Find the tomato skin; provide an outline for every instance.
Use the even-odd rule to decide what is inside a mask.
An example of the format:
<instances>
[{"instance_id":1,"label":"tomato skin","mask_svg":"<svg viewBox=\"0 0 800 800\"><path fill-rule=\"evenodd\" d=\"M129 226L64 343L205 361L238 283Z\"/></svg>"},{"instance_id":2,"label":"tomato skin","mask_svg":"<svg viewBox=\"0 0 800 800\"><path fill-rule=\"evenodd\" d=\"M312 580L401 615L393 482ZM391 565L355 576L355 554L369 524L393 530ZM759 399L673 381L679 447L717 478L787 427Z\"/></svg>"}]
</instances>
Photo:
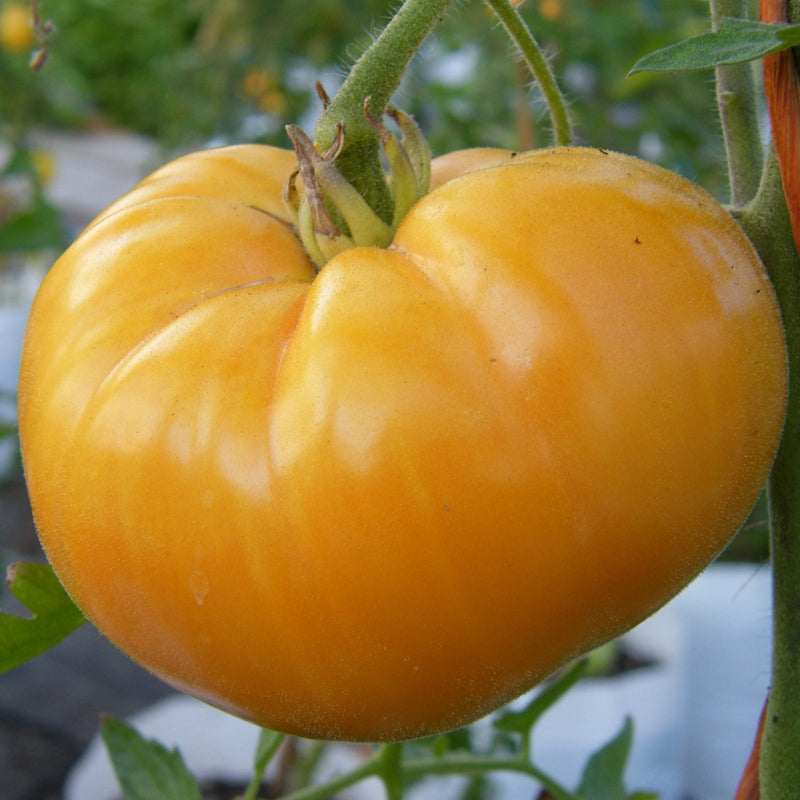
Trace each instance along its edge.
<instances>
[{"instance_id":1,"label":"tomato skin","mask_svg":"<svg viewBox=\"0 0 800 800\"><path fill-rule=\"evenodd\" d=\"M23 460L40 538L59 577L85 614L122 650L176 687L265 726L310 737L377 741L418 737L464 725L529 688L569 659L633 626L673 596L720 551L750 511L768 473L782 429L787 381L785 347L776 300L763 268L743 234L716 201L681 179L633 158L580 148L539 151L498 162L497 151L485 151L487 166L439 185L411 211L388 250L357 248L334 258L316 276L281 209L279 189L294 164L285 152L249 145L185 157L128 194L91 225L48 274L34 305L23 354L19 407ZM446 175L476 166L481 154L451 155Z\"/></svg>"}]
</instances>

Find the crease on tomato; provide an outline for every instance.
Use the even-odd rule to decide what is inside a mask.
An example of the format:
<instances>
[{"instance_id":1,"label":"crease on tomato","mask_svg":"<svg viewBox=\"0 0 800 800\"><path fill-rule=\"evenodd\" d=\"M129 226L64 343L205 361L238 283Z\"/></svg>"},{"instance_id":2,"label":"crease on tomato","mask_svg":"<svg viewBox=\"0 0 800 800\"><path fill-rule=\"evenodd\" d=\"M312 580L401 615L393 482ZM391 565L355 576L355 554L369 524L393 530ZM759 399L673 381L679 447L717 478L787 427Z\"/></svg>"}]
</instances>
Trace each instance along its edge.
<instances>
[{"instance_id":1,"label":"crease on tomato","mask_svg":"<svg viewBox=\"0 0 800 800\"><path fill-rule=\"evenodd\" d=\"M250 283L229 287L213 295L204 297L181 311L160 326L154 329L121 356L117 362L110 367L88 402L87 407L92 403L94 397L103 393L107 384L117 382L134 363L147 358L150 350L159 347L161 341L181 336L180 329L187 325L194 325L193 318L198 315L208 318L217 313L215 306L220 303L225 303L228 295L237 295L246 294L249 289L265 288L278 294L282 294L284 290L299 290L300 308L305 302L305 296L308 286L305 282L290 278L269 276ZM281 354L286 345L285 339L281 337ZM280 360L275 367L279 368ZM298 308L295 315L300 313Z\"/></svg>"}]
</instances>

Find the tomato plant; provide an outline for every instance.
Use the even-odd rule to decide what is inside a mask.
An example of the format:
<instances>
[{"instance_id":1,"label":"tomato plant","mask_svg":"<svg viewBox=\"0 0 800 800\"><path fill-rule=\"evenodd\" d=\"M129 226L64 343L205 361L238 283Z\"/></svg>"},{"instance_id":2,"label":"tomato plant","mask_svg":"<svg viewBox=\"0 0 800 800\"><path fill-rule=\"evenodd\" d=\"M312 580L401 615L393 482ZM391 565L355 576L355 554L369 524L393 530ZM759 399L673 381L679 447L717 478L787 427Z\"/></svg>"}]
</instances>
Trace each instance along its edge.
<instances>
[{"instance_id":1,"label":"tomato plant","mask_svg":"<svg viewBox=\"0 0 800 800\"><path fill-rule=\"evenodd\" d=\"M389 742L343 779L289 795L310 800L375 774L394 800L408 781L430 773L515 770L538 780L555 799L626 795L621 777L631 740L631 723L591 758L574 795L540 770L530 758L532 724L580 675L580 665L568 669L527 705L494 717L493 728L511 744L506 754L460 756L434 745L435 760L404 758L400 740L450 731L512 699L585 651L622 633L659 608L705 567L737 531L766 482L775 573L773 685L754 753L765 798L783 797L797 785L796 744L800 739L795 640L800 563L794 554L799 396L786 367L798 361L797 254L791 234L796 159L783 158L797 126L797 72L789 57L768 96L771 119L789 121L777 159L762 156L755 98L739 88L753 73L743 62L792 48L800 31L790 24L725 23L722 4L712 5L713 32L652 55L634 68L716 67L731 186L731 211L689 181L629 156L572 145L572 121L542 52L510 0L487 0L542 89L557 147L524 153L475 148L433 159L413 120L388 105L407 64L450 0L407 0L331 99L319 88L324 109L312 139L295 126L286 128L296 152L255 145L207 150L168 163L99 216L57 262L36 297L23 353L18 404L23 461L37 526L49 559L75 603L122 650L174 686L268 728L309 737ZM30 638L35 626L47 632L44 648L81 621L64 597L23 569L11 586L36 617L6 627ZM256 757L259 776L280 744L281 734L265 730ZM104 727L111 751L130 736L124 726Z\"/></svg>"},{"instance_id":2,"label":"tomato plant","mask_svg":"<svg viewBox=\"0 0 800 800\"><path fill-rule=\"evenodd\" d=\"M34 304L23 355L19 415L25 470L41 540L63 584L91 620L126 653L178 687L271 728L322 738L381 740L417 737L466 724L534 685L566 661L631 627L674 595L726 544L755 502L772 462L783 422L786 387L785 353L778 307L759 258L728 214L704 192L660 168L597 149L559 148L515 156L447 181L424 197L403 220L389 249L357 247L334 257L317 274L290 226L280 196L295 162L295 154L257 145L190 155L158 171L94 222L52 268ZM449 158L474 162L474 152Z\"/></svg>"}]
</instances>

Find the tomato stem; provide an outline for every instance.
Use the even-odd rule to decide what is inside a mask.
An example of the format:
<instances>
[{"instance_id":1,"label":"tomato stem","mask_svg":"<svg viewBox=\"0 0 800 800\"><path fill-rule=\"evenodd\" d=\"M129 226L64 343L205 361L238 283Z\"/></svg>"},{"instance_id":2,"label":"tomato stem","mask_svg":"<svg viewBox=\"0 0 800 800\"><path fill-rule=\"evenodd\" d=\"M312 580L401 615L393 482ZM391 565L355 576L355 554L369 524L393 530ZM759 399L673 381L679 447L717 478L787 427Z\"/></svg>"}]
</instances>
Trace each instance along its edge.
<instances>
[{"instance_id":1,"label":"tomato stem","mask_svg":"<svg viewBox=\"0 0 800 800\"><path fill-rule=\"evenodd\" d=\"M343 148L336 160L337 169L356 189L381 219L388 224L393 218L393 202L387 186L382 164L379 135L364 113L365 101L369 98L370 108L375 117L382 117L410 62L429 33L441 19L452 0L406 0L378 37L356 62L338 92L321 114L315 130L315 144L320 152L328 150L337 138L339 126L344 125L345 139Z\"/></svg>"},{"instance_id":2,"label":"tomato stem","mask_svg":"<svg viewBox=\"0 0 800 800\"><path fill-rule=\"evenodd\" d=\"M322 783L304 787L284 795L281 800L326 800L342 790L369 778L379 776L382 765L382 756L380 751L356 768L338 775Z\"/></svg>"},{"instance_id":3,"label":"tomato stem","mask_svg":"<svg viewBox=\"0 0 800 800\"><path fill-rule=\"evenodd\" d=\"M534 765L530 758L530 736L524 736L517 751L507 756L499 756L462 752L454 752L430 758L423 757L403 759L404 743L392 743L381 746L373 755L357 768L334 777L322 783L304 787L283 796L283 800L324 800L345 789L369 778L379 778L384 784L388 800L401 800L402 788L406 783L426 777L449 775L483 775L494 772L511 772L528 776L542 785L553 800L579 800L576 796L545 772Z\"/></svg>"},{"instance_id":4,"label":"tomato stem","mask_svg":"<svg viewBox=\"0 0 800 800\"><path fill-rule=\"evenodd\" d=\"M756 97L756 84L750 62L737 64L721 65L716 68L716 96L727 156L730 188L730 202L735 207L741 208L754 198L759 186L764 158L763 148L761 140ZM715 31L720 28L725 17L748 18L749 0L710 0L712 26Z\"/></svg>"},{"instance_id":5,"label":"tomato stem","mask_svg":"<svg viewBox=\"0 0 800 800\"><path fill-rule=\"evenodd\" d=\"M496 772L512 772L526 775L540 783L546 790L551 800L577 800L576 796L544 772L532 764L529 759L523 756L517 757L513 756L501 757L466 754L460 755L454 754L448 756L411 760L404 764L404 774L407 779L411 780L434 775L472 775Z\"/></svg>"},{"instance_id":6,"label":"tomato stem","mask_svg":"<svg viewBox=\"0 0 800 800\"><path fill-rule=\"evenodd\" d=\"M800 784L800 695L800 683L800 380L795 379L800 373L800 259L795 248L775 152L771 149L761 185L754 201L740 216L740 223L753 242L769 272L781 306L787 342L790 379L787 416L783 437L768 484L773 578L773 647L770 697L762 744L760 774L762 800L789 800L797 797L797 788Z\"/></svg>"},{"instance_id":7,"label":"tomato stem","mask_svg":"<svg viewBox=\"0 0 800 800\"><path fill-rule=\"evenodd\" d=\"M800 372L800 261L787 202L796 203L792 188L792 181L781 175L781 159L777 147L785 150L786 138L800 126L800 112L797 105L798 82L791 68L780 73L775 58L783 58L785 54L777 54L764 60L764 77L773 132L773 142L756 197L741 217L741 222L765 263L780 303L787 342L790 380L786 423L781 444L768 483L773 591L773 637L771 685L761 744L759 779L761 800L787 800L796 797L800 779L800 693L797 689L800 684L800 381L795 379ZM760 0L761 19L765 21L800 21L800 0ZM793 65L798 68L796 51Z\"/></svg>"},{"instance_id":8,"label":"tomato stem","mask_svg":"<svg viewBox=\"0 0 800 800\"><path fill-rule=\"evenodd\" d=\"M572 127L566 103L553 73L534 36L514 5L508 0L484 0L497 17L520 52L541 90L547 105L553 130L554 141L558 145L569 145L572 140Z\"/></svg>"},{"instance_id":9,"label":"tomato stem","mask_svg":"<svg viewBox=\"0 0 800 800\"><path fill-rule=\"evenodd\" d=\"M378 753L381 767L380 776L384 784L387 800L402 800L403 789L402 762L403 747L401 743L390 743L382 746Z\"/></svg>"},{"instance_id":10,"label":"tomato stem","mask_svg":"<svg viewBox=\"0 0 800 800\"><path fill-rule=\"evenodd\" d=\"M260 737L253 777L241 800L256 800L258 791L260 787L267 767L286 738L285 735L270 730L262 729Z\"/></svg>"}]
</instances>

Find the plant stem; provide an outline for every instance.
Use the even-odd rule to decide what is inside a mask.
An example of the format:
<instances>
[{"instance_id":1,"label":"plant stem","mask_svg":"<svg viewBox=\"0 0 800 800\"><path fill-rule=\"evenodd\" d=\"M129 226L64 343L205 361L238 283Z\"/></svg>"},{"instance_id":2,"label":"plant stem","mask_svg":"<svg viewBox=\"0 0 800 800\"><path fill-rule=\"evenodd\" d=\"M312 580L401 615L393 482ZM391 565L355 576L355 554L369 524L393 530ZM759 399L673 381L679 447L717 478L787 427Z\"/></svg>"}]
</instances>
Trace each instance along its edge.
<instances>
[{"instance_id":1,"label":"plant stem","mask_svg":"<svg viewBox=\"0 0 800 800\"><path fill-rule=\"evenodd\" d=\"M756 85L750 62L727 65L721 65L716 68L716 94L726 151L731 195L730 201L734 208L742 208L755 196L760 183L763 160L763 149L760 137L756 99ZM724 17L748 18L749 0L710 0L712 26L715 31L721 27Z\"/></svg>"},{"instance_id":2,"label":"plant stem","mask_svg":"<svg viewBox=\"0 0 800 800\"><path fill-rule=\"evenodd\" d=\"M440 775L472 775L493 772L515 772L527 775L540 783L554 800L576 800L574 795L547 774L533 765L527 757L528 749L523 747L517 755L500 757L471 754L453 754L432 758L421 758L402 762L402 743L391 743L381 747L374 756L355 769L314 786L302 788L284 796L281 800L325 800L338 792L371 777L379 777L384 782L388 800L401 800L403 783L425 777Z\"/></svg>"},{"instance_id":3,"label":"plant stem","mask_svg":"<svg viewBox=\"0 0 800 800\"><path fill-rule=\"evenodd\" d=\"M508 0L485 0L502 24L510 37L519 50L541 90L547 104L553 130L554 142L559 145L568 145L572 140L572 129L566 103L548 63L533 35L514 5Z\"/></svg>"},{"instance_id":4,"label":"plant stem","mask_svg":"<svg viewBox=\"0 0 800 800\"><path fill-rule=\"evenodd\" d=\"M384 784L387 800L402 800L403 786L403 776L402 757L403 747L401 743L389 743L381 747L378 754L381 763L380 776Z\"/></svg>"},{"instance_id":5,"label":"plant stem","mask_svg":"<svg viewBox=\"0 0 800 800\"><path fill-rule=\"evenodd\" d=\"M315 740L308 743L309 748L298 763L294 779L297 786L304 786L310 783L317 768L327 748L329 743L325 741Z\"/></svg>"},{"instance_id":6,"label":"plant stem","mask_svg":"<svg viewBox=\"0 0 800 800\"><path fill-rule=\"evenodd\" d=\"M490 772L516 772L528 776L542 785L553 800L576 800L575 795L537 767L532 764L528 755L530 748L529 737L523 737L522 745L516 755L498 756L467 753L452 753L434 758L420 758L403 761L403 743L397 742L384 745L369 759L355 769L313 786L307 786L283 796L281 800L324 800L349 787L369 778L381 778L385 787L387 800L402 800L402 786L407 782L435 775L484 775Z\"/></svg>"},{"instance_id":7,"label":"plant stem","mask_svg":"<svg viewBox=\"0 0 800 800\"><path fill-rule=\"evenodd\" d=\"M800 634L800 380L791 379L789 387L787 419L782 440L768 485L770 515L773 580L773 644L771 690L761 749L760 779L762 800L795 800L800 786ZM790 376L800 375L800 260L794 245L775 153L771 151L756 199L740 218L740 223L752 240L767 268L781 305L787 343Z\"/></svg>"},{"instance_id":8,"label":"plant stem","mask_svg":"<svg viewBox=\"0 0 800 800\"><path fill-rule=\"evenodd\" d=\"M473 755L469 754L444 756L437 758L410 760L403 765L403 772L406 779L411 779L434 775L465 775L484 774L492 772L515 772L527 775L541 784L547 791L552 800L575 800L575 796L544 772L533 765L526 757L527 750L522 750L519 756L501 757Z\"/></svg>"},{"instance_id":9,"label":"plant stem","mask_svg":"<svg viewBox=\"0 0 800 800\"><path fill-rule=\"evenodd\" d=\"M387 187L381 160L379 136L364 114L365 99L370 98L370 112L378 118L382 115L413 57L426 37L440 20L452 0L406 0L384 30L357 61L338 92L320 117L315 130L315 144L321 152L326 151L336 139L338 126L343 123L345 127L345 144L336 161L337 168L355 187L371 208L387 223L392 220L393 204Z\"/></svg>"},{"instance_id":10,"label":"plant stem","mask_svg":"<svg viewBox=\"0 0 800 800\"><path fill-rule=\"evenodd\" d=\"M285 739L285 735L269 730L262 730L260 735L253 778L247 788L243 796L242 800L256 800L258 791L267 767Z\"/></svg>"},{"instance_id":11,"label":"plant stem","mask_svg":"<svg viewBox=\"0 0 800 800\"><path fill-rule=\"evenodd\" d=\"M375 755L356 768L328 780L322 783L302 788L283 796L280 800L327 800L337 793L366 779L379 775L383 765L383 758L379 750Z\"/></svg>"},{"instance_id":12,"label":"plant stem","mask_svg":"<svg viewBox=\"0 0 800 800\"><path fill-rule=\"evenodd\" d=\"M775 68L783 63L764 60L765 85L775 144L771 149L760 188L752 205L742 217L742 224L756 246L768 270L780 302L787 342L790 379L786 425L768 486L773 583L773 636L771 685L760 749L759 779L761 800L790 800L796 797L800 780L800 591L800 381L795 379L800 372L800 256L792 233L787 201L797 203L791 173L782 177L776 148L781 148L782 159L786 154L786 134L800 123L791 92L797 92L797 80L790 80L791 89L781 84L787 76ZM782 9L787 9L789 22L800 21L800 2L779 3L761 1L760 18L767 20L782 19ZM797 50L793 64L798 67Z\"/></svg>"}]
</instances>

